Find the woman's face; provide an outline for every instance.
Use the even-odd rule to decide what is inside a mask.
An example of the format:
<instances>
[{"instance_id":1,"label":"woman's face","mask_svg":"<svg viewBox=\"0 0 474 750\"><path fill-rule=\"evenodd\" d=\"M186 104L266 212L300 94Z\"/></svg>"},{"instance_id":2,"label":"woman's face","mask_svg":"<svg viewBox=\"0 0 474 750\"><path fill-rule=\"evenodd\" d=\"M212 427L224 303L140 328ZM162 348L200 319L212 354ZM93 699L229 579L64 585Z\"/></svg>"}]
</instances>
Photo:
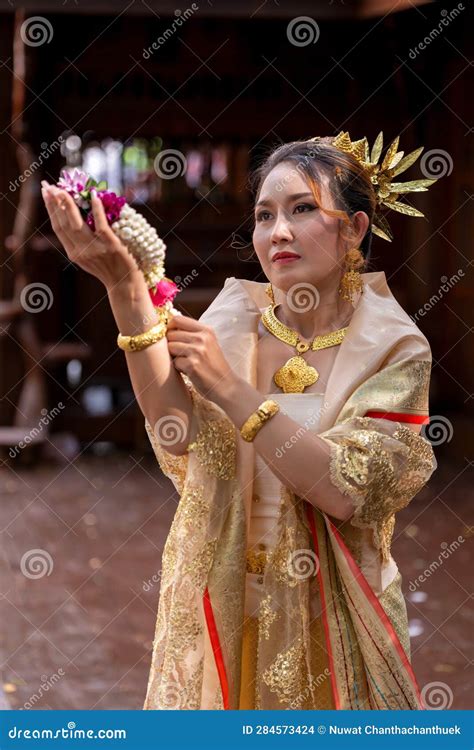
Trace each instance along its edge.
<instances>
[{"instance_id":1,"label":"woman's face","mask_svg":"<svg viewBox=\"0 0 474 750\"><path fill-rule=\"evenodd\" d=\"M328 281L341 276L344 255L348 248L339 233L340 220L329 216L318 208L310 188L304 177L289 163L281 163L272 170L263 182L255 208L255 228L253 234L254 247L265 275L278 288L287 292L293 285L303 282L321 288ZM327 208L335 208L327 186L328 178L323 174L321 189L322 205ZM285 262L273 260L277 253L285 251L300 255L299 259ZM362 211L357 213L367 217Z\"/></svg>"}]
</instances>

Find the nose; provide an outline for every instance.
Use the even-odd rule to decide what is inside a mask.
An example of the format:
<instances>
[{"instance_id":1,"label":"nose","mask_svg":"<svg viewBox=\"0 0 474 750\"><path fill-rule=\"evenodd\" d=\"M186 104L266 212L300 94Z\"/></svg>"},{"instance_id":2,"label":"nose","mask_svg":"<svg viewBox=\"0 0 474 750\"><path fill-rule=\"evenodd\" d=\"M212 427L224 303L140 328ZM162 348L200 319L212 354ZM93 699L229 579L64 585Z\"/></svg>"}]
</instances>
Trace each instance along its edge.
<instances>
[{"instance_id":1,"label":"nose","mask_svg":"<svg viewBox=\"0 0 474 750\"><path fill-rule=\"evenodd\" d=\"M290 242L293 238L288 222L284 216L280 215L276 219L271 235L271 239L273 244L278 244L283 241L287 241Z\"/></svg>"}]
</instances>

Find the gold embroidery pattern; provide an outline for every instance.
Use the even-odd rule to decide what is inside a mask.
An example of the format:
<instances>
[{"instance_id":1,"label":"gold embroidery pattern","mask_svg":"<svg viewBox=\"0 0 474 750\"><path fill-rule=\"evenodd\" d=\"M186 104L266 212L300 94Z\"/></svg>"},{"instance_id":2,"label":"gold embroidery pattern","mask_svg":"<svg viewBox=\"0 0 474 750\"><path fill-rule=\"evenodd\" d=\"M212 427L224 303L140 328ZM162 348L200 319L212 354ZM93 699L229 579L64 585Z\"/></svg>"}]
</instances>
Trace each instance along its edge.
<instances>
[{"instance_id":1,"label":"gold embroidery pattern","mask_svg":"<svg viewBox=\"0 0 474 750\"><path fill-rule=\"evenodd\" d=\"M261 550L257 551L251 548L246 551L246 571L250 573L259 575L263 575L267 562L268 555L266 551Z\"/></svg>"},{"instance_id":2,"label":"gold embroidery pattern","mask_svg":"<svg viewBox=\"0 0 474 750\"><path fill-rule=\"evenodd\" d=\"M297 549L295 541L295 529L290 526L286 526L283 533L283 537L279 541L268 560L268 563L271 567L277 581L293 588L297 586L301 583L301 579L294 575L290 562L292 552Z\"/></svg>"},{"instance_id":3,"label":"gold embroidery pattern","mask_svg":"<svg viewBox=\"0 0 474 750\"><path fill-rule=\"evenodd\" d=\"M342 437L323 437L331 445L330 468L330 480L342 493L350 496L354 502L355 510L350 522L359 528L372 528L374 545L380 550L385 560L389 559L391 539L395 522L393 514L406 506L427 481L434 468L432 447L424 438L400 423L385 425L383 429L394 431L392 436L381 431L380 420L364 417L357 417L343 421L347 431Z\"/></svg>"},{"instance_id":4,"label":"gold embroidery pattern","mask_svg":"<svg viewBox=\"0 0 474 750\"><path fill-rule=\"evenodd\" d=\"M410 641L406 603L402 592L401 583L402 579L399 571L391 583L386 588L379 597L379 601L387 614L409 660L410 660Z\"/></svg>"},{"instance_id":5,"label":"gold embroidery pattern","mask_svg":"<svg viewBox=\"0 0 474 750\"><path fill-rule=\"evenodd\" d=\"M345 405L344 410L351 409L351 405L356 405L359 414L365 404L367 410L380 408L388 411L409 412L427 414L427 406L429 399L429 388L431 369L431 362L427 360L411 360L390 365L376 373L365 382L360 385Z\"/></svg>"},{"instance_id":6,"label":"gold embroidery pattern","mask_svg":"<svg viewBox=\"0 0 474 750\"><path fill-rule=\"evenodd\" d=\"M203 525L206 518L209 512L210 507L208 502L204 498L204 487L201 485L193 487L188 486L181 497L178 509L183 523L187 528L192 530Z\"/></svg>"},{"instance_id":7,"label":"gold embroidery pattern","mask_svg":"<svg viewBox=\"0 0 474 750\"><path fill-rule=\"evenodd\" d=\"M287 652L278 654L269 668L265 670L262 676L264 683L268 686L271 691L276 693L281 704L291 704L300 708L302 697L308 689L309 685L308 683L305 659L305 650L303 647L302 639L298 638L293 646Z\"/></svg>"},{"instance_id":8,"label":"gold embroidery pattern","mask_svg":"<svg viewBox=\"0 0 474 750\"><path fill-rule=\"evenodd\" d=\"M260 604L258 619L259 623L259 634L268 641L270 637L270 626L281 616L271 608L271 603L272 599L271 595L268 595L263 598Z\"/></svg>"},{"instance_id":9,"label":"gold embroidery pattern","mask_svg":"<svg viewBox=\"0 0 474 750\"><path fill-rule=\"evenodd\" d=\"M183 564L183 574L188 574L190 577L194 586L203 594L207 585L208 575L213 563L215 553L217 545L218 539L214 538L205 544L199 557Z\"/></svg>"},{"instance_id":10,"label":"gold embroidery pattern","mask_svg":"<svg viewBox=\"0 0 474 750\"><path fill-rule=\"evenodd\" d=\"M187 683L185 691L185 696L186 708L189 710L199 710L201 701L201 692L204 667L204 659L201 658L196 669Z\"/></svg>"},{"instance_id":11,"label":"gold embroidery pattern","mask_svg":"<svg viewBox=\"0 0 474 750\"><path fill-rule=\"evenodd\" d=\"M188 465L188 455L175 456L168 451L159 443L153 430L147 420L145 420L145 427L155 454L161 469L165 475L172 481L180 495L183 490L185 482Z\"/></svg>"},{"instance_id":12,"label":"gold embroidery pattern","mask_svg":"<svg viewBox=\"0 0 474 750\"><path fill-rule=\"evenodd\" d=\"M185 652L189 649L196 650L196 639L204 632L198 618L196 608L181 602L180 602L171 606L170 619L171 637L168 645L169 653L173 658L179 661L183 659Z\"/></svg>"},{"instance_id":13,"label":"gold embroidery pattern","mask_svg":"<svg viewBox=\"0 0 474 750\"><path fill-rule=\"evenodd\" d=\"M195 441L188 446L188 451L194 450L199 461L211 475L222 479L231 479L235 477L236 446L235 435L235 427L228 419L209 421L198 434Z\"/></svg>"}]
</instances>

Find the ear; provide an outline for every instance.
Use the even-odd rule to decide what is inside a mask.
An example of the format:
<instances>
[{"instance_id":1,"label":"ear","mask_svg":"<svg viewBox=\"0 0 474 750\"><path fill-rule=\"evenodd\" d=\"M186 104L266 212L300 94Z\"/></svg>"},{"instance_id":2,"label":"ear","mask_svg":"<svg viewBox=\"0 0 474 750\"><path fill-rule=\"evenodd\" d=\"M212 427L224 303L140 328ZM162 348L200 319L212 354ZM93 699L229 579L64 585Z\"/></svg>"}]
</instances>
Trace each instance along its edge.
<instances>
[{"instance_id":1,"label":"ear","mask_svg":"<svg viewBox=\"0 0 474 750\"><path fill-rule=\"evenodd\" d=\"M369 218L367 214L363 211L357 211L352 217L353 237L357 247L359 246L363 239L367 231L369 224Z\"/></svg>"}]
</instances>

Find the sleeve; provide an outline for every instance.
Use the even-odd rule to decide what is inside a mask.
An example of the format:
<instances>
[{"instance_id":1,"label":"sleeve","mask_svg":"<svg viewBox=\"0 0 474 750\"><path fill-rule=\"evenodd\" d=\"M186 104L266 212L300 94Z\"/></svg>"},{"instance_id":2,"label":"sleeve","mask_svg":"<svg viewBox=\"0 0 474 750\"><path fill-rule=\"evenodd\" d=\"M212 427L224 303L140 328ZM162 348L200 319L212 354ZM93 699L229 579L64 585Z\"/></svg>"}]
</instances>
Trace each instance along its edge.
<instances>
[{"instance_id":1,"label":"sleeve","mask_svg":"<svg viewBox=\"0 0 474 750\"><path fill-rule=\"evenodd\" d=\"M214 403L201 395L196 389L189 377L182 373L181 374L190 394L193 406L190 430L190 439L185 454L177 456L166 450L163 444L159 442L155 433L149 422L145 418L145 427L158 462L162 471L172 482L179 495L183 493L188 473L189 463L189 453L193 450L199 463L210 475L220 479L231 479L235 473L236 449L235 427L224 411Z\"/></svg>"},{"instance_id":2,"label":"sleeve","mask_svg":"<svg viewBox=\"0 0 474 750\"><path fill-rule=\"evenodd\" d=\"M348 521L355 527L372 530L373 543L379 549L384 560L389 559L391 539L395 523L395 514L409 503L428 481L437 467L437 462L430 442L401 421L405 415L428 415L429 362L423 363L423 382L420 381L420 363L412 362L389 367L386 373L379 372L360 387L351 398L343 412L352 414L318 436L330 446L329 482L341 493L350 497L355 510ZM390 382L391 388L380 388L383 382ZM416 373L416 377L407 377L407 372ZM378 413L385 413L387 417L378 417ZM377 416L363 416L374 412Z\"/></svg>"}]
</instances>

